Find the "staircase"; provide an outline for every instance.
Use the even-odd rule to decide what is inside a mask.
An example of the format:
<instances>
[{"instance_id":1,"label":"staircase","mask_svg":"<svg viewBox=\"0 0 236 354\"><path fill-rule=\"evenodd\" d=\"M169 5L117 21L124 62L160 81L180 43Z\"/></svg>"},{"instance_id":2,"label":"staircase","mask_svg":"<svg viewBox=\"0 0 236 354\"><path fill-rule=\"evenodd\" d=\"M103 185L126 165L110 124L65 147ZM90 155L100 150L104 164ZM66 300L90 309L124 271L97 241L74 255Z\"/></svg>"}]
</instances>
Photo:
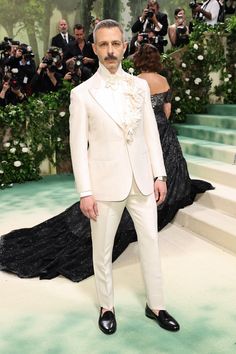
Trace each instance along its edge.
<instances>
[{"instance_id":1,"label":"staircase","mask_svg":"<svg viewBox=\"0 0 236 354\"><path fill-rule=\"evenodd\" d=\"M231 252L236 253L236 105L208 105L208 114L196 114L188 115L185 124L174 124L177 131L184 155L188 164L189 172L192 178L197 178L206 180L210 182L215 186L215 190L206 192L198 195L194 204L179 211L173 222L189 230Z\"/></svg>"}]
</instances>

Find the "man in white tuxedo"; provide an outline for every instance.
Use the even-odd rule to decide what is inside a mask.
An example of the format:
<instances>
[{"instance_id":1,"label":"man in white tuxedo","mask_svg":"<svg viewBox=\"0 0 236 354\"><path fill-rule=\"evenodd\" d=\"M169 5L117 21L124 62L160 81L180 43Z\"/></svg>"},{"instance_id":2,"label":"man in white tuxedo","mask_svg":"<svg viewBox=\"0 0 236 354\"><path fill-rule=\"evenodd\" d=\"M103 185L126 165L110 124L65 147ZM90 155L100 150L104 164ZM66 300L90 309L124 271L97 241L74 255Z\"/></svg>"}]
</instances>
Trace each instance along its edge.
<instances>
[{"instance_id":1,"label":"man in white tuxedo","mask_svg":"<svg viewBox=\"0 0 236 354\"><path fill-rule=\"evenodd\" d=\"M153 319L162 327L171 331L179 331L179 325L175 320L165 309L162 291L162 284L158 245L157 218L157 203L163 202L166 194L166 174L157 127L150 99L150 93L147 82L123 71L121 67L121 63L126 47L121 26L115 20L103 20L97 24L94 30L94 40L93 49L99 60L99 69L91 78L71 91L70 118L70 138L71 154L76 185L80 196L80 207L85 216L90 217L92 234L93 252L93 262L98 298L100 306L99 327L105 334L113 334L116 330L116 321L114 307L112 275L112 252L115 234L125 206L130 214L134 223L138 239L141 263L147 295L146 316Z\"/></svg>"}]
</instances>

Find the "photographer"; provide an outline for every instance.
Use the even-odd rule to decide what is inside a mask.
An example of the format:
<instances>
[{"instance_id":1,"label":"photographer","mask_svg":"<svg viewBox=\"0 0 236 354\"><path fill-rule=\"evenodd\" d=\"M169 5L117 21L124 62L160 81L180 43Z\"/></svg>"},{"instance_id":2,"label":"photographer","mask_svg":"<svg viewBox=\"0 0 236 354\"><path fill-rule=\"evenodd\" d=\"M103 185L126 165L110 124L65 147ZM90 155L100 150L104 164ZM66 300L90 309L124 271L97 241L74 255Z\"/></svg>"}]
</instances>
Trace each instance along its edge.
<instances>
[{"instance_id":1,"label":"photographer","mask_svg":"<svg viewBox=\"0 0 236 354\"><path fill-rule=\"evenodd\" d=\"M98 66L98 62L97 57L94 53L92 48L92 44L88 42L86 42L85 37L85 31L83 26L77 23L74 27L74 33L75 41L68 44L65 51L64 55L64 59L67 65L68 58L69 59L73 58L74 61L79 60L77 59L81 60L85 71L90 74L89 78L96 70Z\"/></svg>"},{"instance_id":2,"label":"photographer","mask_svg":"<svg viewBox=\"0 0 236 354\"><path fill-rule=\"evenodd\" d=\"M149 0L147 4L147 6L143 11L142 15L139 18L134 24L131 29L133 33L137 33L138 32L143 33L147 31L147 29L151 29L155 31L155 36L159 36L159 42L158 49L160 53L164 53L164 47L163 38L167 33L168 26L168 22L167 15L159 11L160 7L157 1L155 0Z\"/></svg>"},{"instance_id":3,"label":"photographer","mask_svg":"<svg viewBox=\"0 0 236 354\"><path fill-rule=\"evenodd\" d=\"M193 18L203 21L209 25L215 25L218 21L218 17L220 10L220 6L218 1L216 0L208 0L206 1L202 4L198 3L194 0L195 1L191 1L189 5L192 10Z\"/></svg>"},{"instance_id":4,"label":"photographer","mask_svg":"<svg viewBox=\"0 0 236 354\"><path fill-rule=\"evenodd\" d=\"M52 91L57 91L61 84L64 74L62 62L62 53L60 49L56 47L53 47L48 50L46 54L43 58L36 72L31 81L31 86L34 93L46 93Z\"/></svg>"},{"instance_id":5,"label":"photographer","mask_svg":"<svg viewBox=\"0 0 236 354\"><path fill-rule=\"evenodd\" d=\"M7 59L5 63L12 72L13 69L17 70L17 79L19 83L22 90L29 96L31 92L30 82L34 75L36 70L36 67L34 59L34 55L32 51L32 48L26 44L20 44L15 50L13 55L12 55Z\"/></svg>"},{"instance_id":6,"label":"photographer","mask_svg":"<svg viewBox=\"0 0 236 354\"><path fill-rule=\"evenodd\" d=\"M77 58L75 61L74 58L69 59L67 62L66 69L67 67L67 72L64 77L64 80L71 82L73 86L76 86L90 78L92 75L91 71L84 67L82 60L82 58L77 57Z\"/></svg>"},{"instance_id":7,"label":"photographer","mask_svg":"<svg viewBox=\"0 0 236 354\"><path fill-rule=\"evenodd\" d=\"M1 85L0 92L0 105L1 107L5 107L6 105L11 104L15 105L19 103L21 103L26 100L26 96L22 91L17 80L14 75L16 74L9 72L4 75Z\"/></svg>"},{"instance_id":8,"label":"photographer","mask_svg":"<svg viewBox=\"0 0 236 354\"><path fill-rule=\"evenodd\" d=\"M177 8L174 13L175 17L175 23L168 27L168 35L171 43L173 47L179 47L185 45L189 43L189 29L186 23L185 11L181 8Z\"/></svg>"}]
</instances>

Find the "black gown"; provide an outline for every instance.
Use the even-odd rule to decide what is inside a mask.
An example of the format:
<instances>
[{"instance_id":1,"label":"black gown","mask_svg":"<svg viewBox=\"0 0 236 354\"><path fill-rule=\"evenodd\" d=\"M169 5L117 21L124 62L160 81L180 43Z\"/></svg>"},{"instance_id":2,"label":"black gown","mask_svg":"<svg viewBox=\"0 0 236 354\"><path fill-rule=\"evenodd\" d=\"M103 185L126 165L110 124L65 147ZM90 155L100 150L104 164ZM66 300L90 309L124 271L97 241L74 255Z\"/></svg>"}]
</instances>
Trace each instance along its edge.
<instances>
[{"instance_id":1,"label":"black gown","mask_svg":"<svg viewBox=\"0 0 236 354\"><path fill-rule=\"evenodd\" d=\"M79 201L60 214L33 227L15 230L5 235L0 238L0 270L14 273L18 276L23 278L40 277L40 279L52 279L59 275L62 275L73 281L78 282L88 277L93 274L92 255L92 246L90 230L90 221L80 212ZM191 180L188 173L187 165L182 153L175 131L167 119L163 110L163 106L165 102L170 102L171 96L170 91L151 96L152 103L159 130L167 176L167 184L168 190L166 200L162 205L158 207L158 229L160 230L171 221L179 209L192 204L197 193L202 193L213 188L210 183L200 180ZM125 250L130 243L137 240L136 234L134 228L133 223L126 209L125 209L118 229L116 234L113 252L113 261Z\"/></svg>"}]
</instances>

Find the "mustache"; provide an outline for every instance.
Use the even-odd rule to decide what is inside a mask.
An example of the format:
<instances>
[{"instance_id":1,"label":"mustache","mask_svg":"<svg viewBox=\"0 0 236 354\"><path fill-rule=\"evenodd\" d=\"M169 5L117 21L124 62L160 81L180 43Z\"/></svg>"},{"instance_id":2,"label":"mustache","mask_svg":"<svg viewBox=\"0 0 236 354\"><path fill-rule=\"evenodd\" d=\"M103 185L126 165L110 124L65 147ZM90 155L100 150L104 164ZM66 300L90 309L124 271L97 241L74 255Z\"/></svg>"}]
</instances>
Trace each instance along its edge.
<instances>
[{"instance_id":1,"label":"mustache","mask_svg":"<svg viewBox=\"0 0 236 354\"><path fill-rule=\"evenodd\" d=\"M118 58L113 55L109 55L104 58L105 62L107 60L118 60L116 59Z\"/></svg>"}]
</instances>

